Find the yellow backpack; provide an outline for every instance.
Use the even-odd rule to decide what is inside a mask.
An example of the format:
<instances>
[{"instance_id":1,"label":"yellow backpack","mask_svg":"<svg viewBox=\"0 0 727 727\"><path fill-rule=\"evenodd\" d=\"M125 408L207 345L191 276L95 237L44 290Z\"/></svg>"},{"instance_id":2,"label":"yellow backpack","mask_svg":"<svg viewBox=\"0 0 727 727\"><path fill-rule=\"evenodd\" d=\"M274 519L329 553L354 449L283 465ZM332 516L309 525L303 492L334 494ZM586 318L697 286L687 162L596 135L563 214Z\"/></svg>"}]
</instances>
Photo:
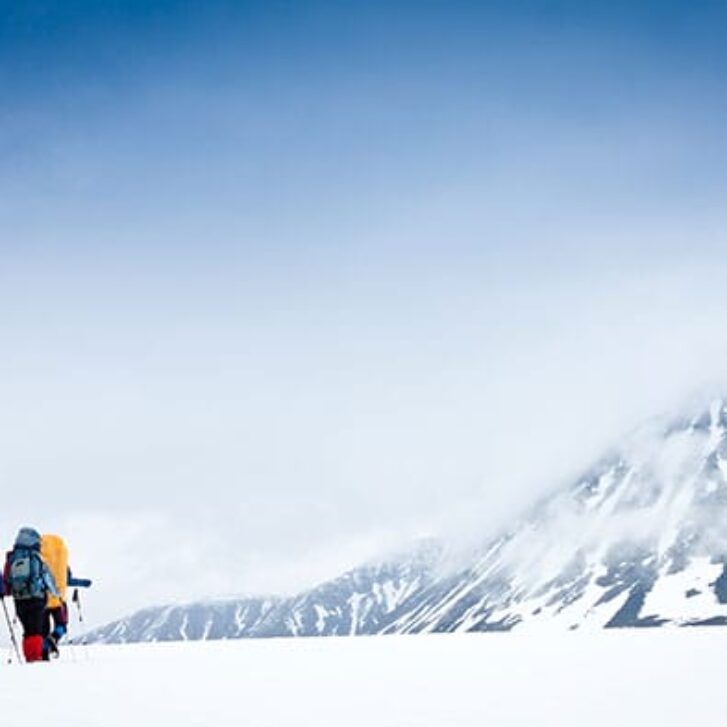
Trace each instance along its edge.
<instances>
[{"instance_id":1,"label":"yellow backpack","mask_svg":"<svg viewBox=\"0 0 727 727\"><path fill-rule=\"evenodd\" d=\"M54 578L60 598L49 594L47 604L48 609L60 607L61 603L66 601L66 596L68 585L68 549L63 539L57 535L48 534L42 536L41 549L41 556L48 567Z\"/></svg>"}]
</instances>

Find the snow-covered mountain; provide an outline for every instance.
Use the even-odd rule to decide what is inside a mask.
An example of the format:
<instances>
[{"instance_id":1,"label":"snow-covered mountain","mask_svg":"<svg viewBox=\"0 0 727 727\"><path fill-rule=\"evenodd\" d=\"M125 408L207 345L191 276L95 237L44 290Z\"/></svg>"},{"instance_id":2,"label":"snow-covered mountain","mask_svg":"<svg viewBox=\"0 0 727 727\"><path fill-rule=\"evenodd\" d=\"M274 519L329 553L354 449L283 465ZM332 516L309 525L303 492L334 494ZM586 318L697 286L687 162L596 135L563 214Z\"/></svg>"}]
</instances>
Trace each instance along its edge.
<instances>
[{"instance_id":1,"label":"snow-covered mountain","mask_svg":"<svg viewBox=\"0 0 727 727\"><path fill-rule=\"evenodd\" d=\"M727 623L727 406L719 400L700 416L661 428L648 428L638 433L618 452L607 457L574 484L539 503L516 527L488 544L466 568L441 578L415 595L384 630L390 632L501 630L529 624L558 624L568 628L586 627L655 626L666 623L682 624Z\"/></svg>"},{"instance_id":2,"label":"snow-covered mountain","mask_svg":"<svg viewBox=\"0 0 727 727\"><path fill-rule=\"evenodd\" d=\"M147 608L137 612L129 617L116 621L93 631L79 639L85 642L115 643L231 639L254 635L257 627L278 606L278 599L262 598L245 598Z\"/></svg>"},{"instance_id":3,"label":"snow-covered mountain","mask_svg":"<svg viewBox=\"0 0 727 727\"><path fill-rule=\"evenodd\" d=\"M255 599L150 609L91 633L88 640L105 642L261 636L399 633L506 630L538 625L557 625L564 628L727 624L727 402L719 399L705 412L665 426L653 425L634 434L624 445L571 484L541 501L509 530L488 541L457 568L441 549L430 544L390 563L366 566L291 599Z\"/></svg>"},{"instance_id":4,"label":"snow-covered mountain","mask_svg":"<svg viewBox=\"0 0 727 727\"><path fill-rule=\"evenodd\" d=\"M292 598L256 598L230 599L148 608L86 634L83 642L121 643L209 639L229 639L249 637L318 636L379 633L390 621L391 617L405 602L432 582L432 570L440 555L440 546L430 540L418 545L412 552L387 562L365 565Z\"/></svg>"}]
</instances>

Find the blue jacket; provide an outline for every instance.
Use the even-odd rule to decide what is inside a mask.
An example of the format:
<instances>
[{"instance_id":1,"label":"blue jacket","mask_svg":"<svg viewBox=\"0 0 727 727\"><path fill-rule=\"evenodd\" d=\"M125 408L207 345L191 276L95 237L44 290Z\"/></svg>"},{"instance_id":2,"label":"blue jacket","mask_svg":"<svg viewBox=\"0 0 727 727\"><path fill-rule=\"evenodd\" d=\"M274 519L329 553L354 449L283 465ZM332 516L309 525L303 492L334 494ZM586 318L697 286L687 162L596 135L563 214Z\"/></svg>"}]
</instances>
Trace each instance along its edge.
<instances>
[{"instance_id":1,"label":"blue jacket","mask_svg":"<svg viewBox=\"0 0 727 727\"><path fill-rule=\"evenodd\" d=\"M3 576L2 596L11 595L10 574L11 563L13 555L17 549L29 550L36 553L40 567L39 571L41 597L47 597L48 594L55 596L59 596L58 589L52 574L40 556L41 542L41 535L33 528L23 527L18 533L13 550L7 553Z\"/></svg>"}]
</instances>

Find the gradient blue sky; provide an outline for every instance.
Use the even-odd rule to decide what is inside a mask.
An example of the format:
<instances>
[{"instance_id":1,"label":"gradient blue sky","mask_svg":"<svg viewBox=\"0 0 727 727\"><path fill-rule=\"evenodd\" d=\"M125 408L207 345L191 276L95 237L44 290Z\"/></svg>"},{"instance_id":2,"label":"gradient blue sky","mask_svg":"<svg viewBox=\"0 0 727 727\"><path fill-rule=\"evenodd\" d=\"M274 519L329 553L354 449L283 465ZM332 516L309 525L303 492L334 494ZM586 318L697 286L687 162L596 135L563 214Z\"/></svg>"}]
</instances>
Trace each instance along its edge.
<instances>
[{"instance_id":1,"label":"gradient blue sky","mask_svg":"<svg viewBox=\"0 0 727 727\"><path fill-rule=\"evenodd\" d=\"M0 2L0 436L0 475L4 491L23 492L3 504L0 523L9 536L21 520L73 533L80 562L92 571L137 571L150 541L168 578L155 586L141 571L132 589L107 574L98 614L152 601L213 592L294 588L396 542L440 529L485 531L529 498L575 471L641 418L688 395L724 385L727 155L727 5L722 2L185 2ZM201 563L221 564L194 586L184 576ZM119 540L98 545L114 529Z\"/></svg>"}]
</instances>

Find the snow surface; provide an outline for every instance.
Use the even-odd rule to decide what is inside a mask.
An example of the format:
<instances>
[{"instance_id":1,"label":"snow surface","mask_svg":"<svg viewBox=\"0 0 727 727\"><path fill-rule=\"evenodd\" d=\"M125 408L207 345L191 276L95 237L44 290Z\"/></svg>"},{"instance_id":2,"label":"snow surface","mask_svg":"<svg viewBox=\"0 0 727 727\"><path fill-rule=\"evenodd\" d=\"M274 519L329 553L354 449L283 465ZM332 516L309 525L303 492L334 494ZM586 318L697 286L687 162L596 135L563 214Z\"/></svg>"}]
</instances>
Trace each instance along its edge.
<instances>
[{"instance_id":1,"label":"snow surface","mask_svg":"<svg viewBox=\"0 0 727 727\"><path fill-rule=\"evenodd\" d=\"M55 725L81 727L186 726L319 727L450 727L491 725L498 727L543 725L596 727L724 725L723 691L727 628L672 628L565 633L561 632L276 639L81 647L65 647L62 660L49 664L0 666L3 724L31 727Z\"/></svg>"}]
</instances>

